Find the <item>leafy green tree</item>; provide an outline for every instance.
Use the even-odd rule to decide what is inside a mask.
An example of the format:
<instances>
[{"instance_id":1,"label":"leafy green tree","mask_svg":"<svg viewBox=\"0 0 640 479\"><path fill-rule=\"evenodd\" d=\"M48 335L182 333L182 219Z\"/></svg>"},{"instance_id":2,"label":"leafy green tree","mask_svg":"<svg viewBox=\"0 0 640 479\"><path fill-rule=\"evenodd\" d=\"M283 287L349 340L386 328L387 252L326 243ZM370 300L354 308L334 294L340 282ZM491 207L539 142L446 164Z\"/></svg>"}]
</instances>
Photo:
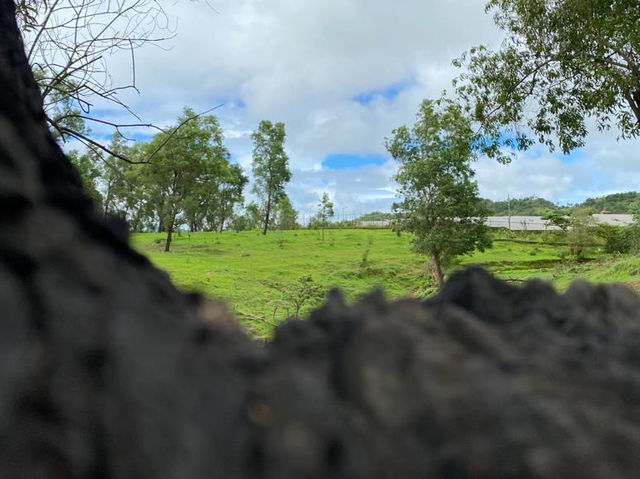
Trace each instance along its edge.
<instances>
[{"instance_id":1,"label":"leafy green tree","mask_svg":"<svg viewBox=\"0 0 640 479\"><path fill-rule=\"evenodd\" d=\"M615 226L604 223L595 226L595 235L599 237L605 241L604 249L606 253L622 254L631 252L635 245L637 229L634 225L628 226Z\"/></svg>"},{"instance_id":2,"label":"leafy green tree","mask_svg":"<svg viewBox=\"0 0 640 479\"><path fill-rule=\"evenodd\" d=\"M542 216L542 219L548 221L550 224L559 228L563 231L567 231L571 223L571 221L569 217L557 211L551 211L546 214Z\"/></svg>"},{"instance_id":3,"label":"leafy green tree","mask_svg":"<svg viewBox=\"0 0 640 479\"><path fill-rule=\"evenodd\" d=\"M396 226L397 231L409 231L415 234L412 246L415 252L429 256L438 285L442 286L444 279L444 271L453 259L459 255L473 252L476 248L482 250L491 244L485 224L487 211L478 195L478 188L469 162L476 157L472 146L475 139L469 120L458 105L448 100L424 100L420 107L415 125L411 129L403 126L394 130L391 139L386 140L386 148L400 165L395 179L399 186L400 202L394 204L393 208L397 215Z\"/></svg>"},{"instance_id":4,"label":"leafy green tree","mask_svg":"<svg viewBox=\"0 0 640 479\"><path fill-rule=\"evenodd\" d=\"M595 229L594 230L595 223L589 208L575 208L572 212L570 218L570 227L567 234L567 239L571 253L579 260L585 257L588 247L594 243Z\"/></svg>"},{"instance_id":5,"label":"leafy green tree","mask_svg":"<svg viewBox=\"0 0 640 479\"><path fill-rule=\"evenodd\" d=\"M255 230L261 228L263 216L262 210L260 208L255 202L250 202L245 208L244 214L240 215L234 220L235 228L240 225L242 226L242 230Z\"/></svg>"},{"instance_id":6,"label":"leafy green tree","mask_svg":"<svg viewBox=\"0 0 640 479\"><path fill-rule=\"evenodd\" d=\"M229 160L229 154L223 146L214 156L217 160L208 162L203 173L197 182L191 194L185 199L184 208L184 215L191 231L199 231L204 229L222 231L227 221L233 214L235 206L243 201L243 189L248 180L240 166L236 164L230 165ZM223 139L219 138L220 144Z\"/></svg>"},{"instance_id":7,"label":"leafy green tree","mask_svg":"<svg viewBox=\"0 0 640 479\"><path fill-rule=\"evenodd\" d=\"M324 192L318 205L318 211L317 215L321 223L322 235L322 241L324 241L324 232L326 225L328 219L334 217L334 204L330 200L328 194Z\"/></svg>"},{"instance_id":8,"label":"leafy green tree","mask_svg":"<svg viewBox=\"0 0 640 479\"><path fill-rule=\"evenodd\" d=\"M285 193L277 202L276 206L277 228L281 230L289 230L297 228L297 221L298 213L293 207L289 198Z\"/></svg>"},{"instance_id":9,"label":"leafy green tree","mask_svg":"<svg viewBox=\"0 0 640 479\"><path fill-rule=\"evenodd\" d=\"M290 181L291 175L288 164L288 157L284 149L286 136L284 123L277 123L273 124L267 120L263 120L256 131L251 135L254 143L253 156L253 172L255 180L254 191L262 200L264 214L262 232L266 236L269 227L270 217L274 206L284 193L284 185Z\"/></svg>"},{"instance_id":10,"label":"leafy green tree","mask_svg":"<svg viewBox=\"0 0 640 479\"><path fill-rule=\"evenodd\" d=\"M237 233L241 231L246 231L251 229L250 227L248 218L246 214L234 214L230 220L230 228Z\"/></svg>"},{"instance_id":11,"label":"leafy green tree","mask_svg":"<svg viewBox=\"0 0 640 479\"><path fill-rule=\"evenodd\" d=\"M300 319L300 313L305 304L311 303L314 304L321 302L325 295L325 288L321 285L315 282L311 276L303 276L293 283L279 284L274 285L275 289L281 292L285 302L289 304L293 310L292 319Z\"/></svg>"},{"instance_id":12,"label":"leafy green tree","mask_svg":"<svg viewBox=\"0 0 640 479\"><path fill-rule=\"evenodd\" d=\"M101 194L98 190L98 181L101 175L100 167L96 163L94 157L87 154L80 155L77 151L74 150L67 153L67 156L71 162L76 168L81 177L83 186L86 193L92 200L97 210L101 211L103 207L103 199Z\"/></svg>"},{"instance_id":13,"label":"leafy green tree","mask_svg":"<svg viewBox=\"0 0 640 479\"><path fill-rule=\"evenodd\" d=\"M155 197L156 192L154 187L149 182L146 165L142 163L135 164L127 164L124 170L123 177L123 181L125 188L122 195L121 208L124 212L131 231L141 231L154 229L153 225L154 221L156 208ZM149 146L147 143L139 143L129 148L127 153L133 162L141 162L147 157Z\"/></svg>"},{"instance_id":14,"label":"leafy green tree","mask_svg":"<svg viewBox=\"0 0 640 479\"><path fill-rule=\"evenodd\" d=\"M228 167L224 173L217 193L218 199L217 217L218 225L218 230L222 232L226 222L231 220L236 205L241 204L244 200L243 195L244 187L248 182L248 178L244 173L240 165L234 164Z\"/></svg>"},{"instance_id":15,"label":"leafy green tree","mask_svg":"<svg viewBox=\"0 0 640 479\"><path fill-rule=\"evenodd\" d=\"M102 172L101 177L103 188L103 210L105 215L112 214L117 214L121 209L121 204L126 198L130 191L129 185L125 179L125 174L131 165L114 156L110 155L106 156L102 151L90 150L90 155L99 158ZM118 155L129 156L130 149L127 144L125 139L120 133L116 132L113 136L108 149Z\"/></svg>"},{"instance_id":16,"label":"leafy green tree","mask_svg":"<svg viewBox=\"0 0 640 479\"><path fill-rule=\"evenodd\" d=\"M474 119L481 123L485 134L480 144L489 155L508 161L510 157L504 155L502 145L526 149L536 139L553 149L556 142L564 153L583 145L587 133L586 118L594 118L601 129L617 127L623 137L636 137L640 131L640 9L636 0L489 0L486 11L493 13L496 24L507 34L501 48L495 52L483 47L474 48L454 64L468 68L458 81L459 93L468 101Z\"/></svg>"},{"instance_id":17,"label":"leafy green tree","mask_svg":"<svg viewBox=\"0 0 640 479\"><path fill-rule=\"evenodd\" d=\"M146 165L144 171L148 184L153 191L151 197L157 202L156 209L160 222L167 233L165 251L169 251L173 233L180 225L180 216L185 213L185 209L193 206L203 195L215 191L216 182L220 180L228 161L229 154L223 143L222 132L215 116L204 116L196 117L191 109L185 108L183 114L178 120L178 124L182 125L178 134L174 134L177 128L156 135L148 147L157 153L152 163ZM188 118L195 119L185 123ZM184 216L188 217L188 210Z\"/></svg>"}]
</instances>

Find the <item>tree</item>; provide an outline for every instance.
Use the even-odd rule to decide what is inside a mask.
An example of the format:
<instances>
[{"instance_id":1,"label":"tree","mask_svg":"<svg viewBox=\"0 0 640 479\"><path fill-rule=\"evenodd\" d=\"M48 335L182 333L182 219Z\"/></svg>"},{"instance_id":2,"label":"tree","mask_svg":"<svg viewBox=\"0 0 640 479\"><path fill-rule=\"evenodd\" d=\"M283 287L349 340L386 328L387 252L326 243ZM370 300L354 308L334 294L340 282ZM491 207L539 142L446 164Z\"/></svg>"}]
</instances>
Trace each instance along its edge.
<instances>
[{"instance_id":1,"label":"tree","mask_svg":"<svg viewBox=\"0 0 640 479\"><path fill-rule=\"evenodd\" d=\"M274 287L283 295L283 301L293 308L293 314L291 318L296 319L300 319L300 313L305 304L310 303L319 303L325 296L326 290L322 285L318 284L313 280L311 275L299 277L294 283L277 283Z\"/></svg>"},{"instance_id":2,"label":"tree","mask_svg":"<svg viewBox=\"0 0 640 479\"><path fill-rule=\"evenodd\" d=\"M570 227L567 234L567 239L570 249L571 254L579 260L585 258L587 247L593 244L595 231L593 227L595 224L589 208L577 208L572 211L570 218Z\"/></svg>"},{"instance_id":3,"label":"tree","mask_svg":"<svg viewBox=\"0 0 640 479\"><path fill-rule=\"evenodd\" d=\"M547 221L551 225L557 227L563 231L567 231L571 223L571 221L569 217L561 212L557 211L550 211L541 217L541 219Z\"/></svg>"},{"instance_id":4,"label":"tree","mask_svg":"<svg viewBox=\"0 0 640 479\"><path fill-rule=\"evenodd\" d=\"M69 159L80 175L85 193L91 198L96 209L102 210L103 206L103 199L98 187L98 180L101 174L100 169L90 154L85 154L81 155L76 151L74 150L67 153Z\"/></svg>"},{"instance_id":5,"label":"tree","mask_svg":"<svg viewBox=\"0 0 640 479\"><path fill-rule=\"evenodd\" d=\"M481 250L491 245L485 221L488 213L479 196L476 182L472 180L474 175L469 162L476 157L472 146L475 139L469 119L465 117L460 106L449 100L424 100L420 107L415 125L410 129L405 126L393 130L391 139L386 140L386 148L400 165L395 179L399 185L398 195L402 200L392 206L396 214L396 230L414 232L412 247L416 253L428 255L439 287L443 285L445 269L456 256L473 252L476 248Z\"/></svg>"},{"instance_id":6,"label":"tree","mask_svg":"<svg viewBox=\"0 0 640 479\"><path fill-rule=\"evenodd\" d=\"M297 228L297 221L298 213L293 207L287 194L283 194L276 204L275 212L277 217L276 225L279 230L289 230Z\"/></svg>"},{"instance_id":7,"label":"tree","mask_svg":"<svg viewBox=\"0 0 640 479\"><path fill-rule=\"evenodd\" d=\"M253 230L261 228L263 219L263 213L259 206L255 202L251 202L246 206L245 210L245 214L247 221L247 229Z\"/></svg>"},{"instance_id":8,"label":"tree","mask_svg":"<svg viewBox=\"0 0 640 479\"><path fill-rule=\"evenodd\" d=\"M218 198L217 225L220 232L224 230L225 223L232 218L235 206L242 203L244 199L243 194L244 188L248 181L248 177L244 175L244 172L239 164L229 165L224 174L217 194Z\"/></svg>"},{"instance_id":9,"label":"tree","mask_svg":"<svg viewBox=\"0 0 640 479\"><path fill-rule=\"evenodd\" d=\"M320 219L322 232L322 241L324 241L324 231L328 218L332 218L334 215L334 204L330 200L328 194L324 192L318 205L318 218Z\"/></svg>"},{"instance_id":10,"label":"tree","mask_svg":"<svg viewBox=\"0 0 640 479\"><path fill-rule=\"evenodd\" d=\"M101 166L101 178L103 186L103 211L105 215L114 214L118 213L121 209L122 203L130 192L130 188L125 179L125 172L129 169L130 165L121 161L115 156L111 155L105 156L104 152L97 150L89 150L89 156L96 157ZM113 136L108 148L112 152L116 155L129 156L129 148L124 137L117 131Z\"/></svg>"},{"instance_id":11,"label":"tree","mask_svg":"<svg viewBox=\"0 0 640 479\"><path fill-rule=\"evenodd\" d=\"M27 56L43 96L46 118L53 132L64 140L68 136L74 137L89 146L104 150L109 150L94 139L88 136L82 127L85 121L96 122L113 127L117 131L132 126L153 126L143 123L129 108L118 94L125 90L136 90L135 51L146 44L160 44L174 35L168 17L159 3L153 0L123 0L115 2L106 2L99 0L19 0L17 4L17 18L24 37ZM110 122L92 115L91 110L96 100L110 102L130 113L137 119L132 124ZM109 62L118 52L130 58L131 75L127 81L115 84L110 73Z\"/></svg>"},{"instance_id":12,"label":"tree","mask_svg":"<svg viewBox=\"0 0 640 479\"><path fill-rule=\"evenodd\" d=\"M179 225L179 216L184 213L189 217L195 205L203 204L203 195L213 195L217 190L217 186L228 169L229 151L223 146L223 136L217 120L214 116L201 116L187 123L183 121L194 116L192 109L185 108L183 114L178 120L178 125L182 125L179 135L174 135L175 130L156 134L148 148L159 151L153 162L145 166L144 170L149 186L153 191L151 195L156 203L155 207L160 224L167 233L165 251L169 251L172 240L172 234Z\"/></svg>"},{"instance_id":13,"label":"tree","mask_svg":"<svg viewBox=\"0 0 640 479\"><path fill-rule=\"evenodd\" d=\"M622 137L636 137L640 132L640 10L636 0L556 0L490 0L487 5L487 11L493 12L496 24L508 35L499 51L493 52L481 46L474 48L454 63L469 70L458 79L459 92L469 105L474 120L480 122L484 135L478 145L487 153L502 160L509 161L502 146L525 149L533 143L533 137L553 150L556 144L566 153L583 145L587 130L586 118L595 118L600 129L618 128Z\"/></svg>"},{"instance_id":14,"label":"tree","mask_svg":"<svg viewBox=\"0 0 640 479\"><path fill-rule=\"evenodd\" d=\"M288 165L288 157L284 149L284 145L286 136L284 123L273 124L269 121L263 120L256 131L251 135L254 143L253 156L253 172L255 180L254 191L262 200L264 214L262 231L263 235L267 234L271 212L273 207L284 193L284 185L290 181L291 175Z\"/></svg>"}]
</instances>

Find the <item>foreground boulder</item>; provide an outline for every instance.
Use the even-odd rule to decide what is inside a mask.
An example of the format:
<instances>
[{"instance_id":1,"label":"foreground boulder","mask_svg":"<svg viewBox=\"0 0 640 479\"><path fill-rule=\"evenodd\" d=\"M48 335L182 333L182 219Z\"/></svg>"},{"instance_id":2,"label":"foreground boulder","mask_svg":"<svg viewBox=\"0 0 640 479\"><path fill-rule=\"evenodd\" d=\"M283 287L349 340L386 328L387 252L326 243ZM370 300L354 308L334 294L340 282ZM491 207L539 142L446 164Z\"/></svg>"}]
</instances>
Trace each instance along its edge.
<instances>
[{"instance_id":1,"label":"foreground boulder","mask_svg":"<svg viewBox=\"0 0 640 479\"><path fill-rule=\"evenodd\" d=\"M561 297L546 284L532 281L519 289L498 281L479 269L453 276L439 296L426 303L410 300L388 304L376 293L354 306L346 306L337 292L307 320L286 322L267 346L258 345L245 336L220 305L177 291L165 276L129 247L120 226L96 215L81 191L78 176L46 130L38 90L26 63L11 0L0 0L0 391L0 477L5 478L388 478L635 478L640 468L640 299L623 287L575 284Z\"/></svg>"}]
</instances>

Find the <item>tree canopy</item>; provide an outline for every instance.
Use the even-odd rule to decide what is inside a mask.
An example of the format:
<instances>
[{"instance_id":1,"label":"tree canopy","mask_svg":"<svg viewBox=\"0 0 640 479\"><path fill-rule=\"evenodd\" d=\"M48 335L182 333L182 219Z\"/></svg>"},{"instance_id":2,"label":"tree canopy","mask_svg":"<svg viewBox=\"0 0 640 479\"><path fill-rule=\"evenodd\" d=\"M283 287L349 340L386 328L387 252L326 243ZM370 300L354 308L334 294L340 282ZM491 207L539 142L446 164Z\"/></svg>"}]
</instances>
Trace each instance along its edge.
<instances>
[{"instance_id":1,"label":"tree canopy","mask_svg":"<svg viewBox=\"0 0 640 479\"><path fill-rule=\"evenodd\" d=\"M269 228L269 223L272 210L277 202L284 194L284 185L290 181L291 175L288 164L288 157L284 149L284 145L286 138L285 127L284 123L273 123L267 120L262 120L258 128L252 135L254 145L253 154L253 172L255 180L254 191L260 198L263 204L263 225L262 232L265 236Z\"/></svg>"},{"instance_id":2,"label":"tree canopy","mask_svg":"<svg viewBox=\"0 0 640 479\"><path fill-rule=\"evenodd\" d=\"M508 200L493 201L485 199L485 206L492 215L499 216L505 216L509 215L518 216L526 216L531 215L538 216L546 214L550 211L560 209L557 205L550 201L542 198L534 197L526 198L512 198Z\"/></svg>"},{"instance_id":3,"label":"tree canopy","mask_svg":"<svg viewBox=\"0 0 640 479\"><path fill-rule=\"evenodd\" d=\"M420 107L415 125L411 128L403 126L394 130L391 138L386 141L386 148L401 165L395 179L399 186L398 194L401 200L392 207L397 214L396 229L414 233L413 250L430 257L439 287L443 284L445 268L456 256L472 252L477 248L482 250L491 244L485 224L487 211L478 195L478 188L469 162L475 157L473 150L474 135L469 119L465 117L460 106L448 100L424 100Z\"/></svg>"},{"instance_id":4,"label":"tree canopy","mask_svg":"<svg viewBox=\"0 0 640 479\"><path fill-rule=\"evenodd\" d=\"M584 144L589 119L593 119L601 129L617 128L622 137L636 137L640 131L640 9L636 0L490 0L486 11L493 13L495 22L507 35L499 51L491 51L482 46L473 48L454 64L468 69L457 81L459 93L467 102L474 119L482 125L483 137L480 145L487 154L505 161L510 160L501 147L526 148L536 140L553 149L557 146L565 153Z\"/></svg>"}]
</instances>

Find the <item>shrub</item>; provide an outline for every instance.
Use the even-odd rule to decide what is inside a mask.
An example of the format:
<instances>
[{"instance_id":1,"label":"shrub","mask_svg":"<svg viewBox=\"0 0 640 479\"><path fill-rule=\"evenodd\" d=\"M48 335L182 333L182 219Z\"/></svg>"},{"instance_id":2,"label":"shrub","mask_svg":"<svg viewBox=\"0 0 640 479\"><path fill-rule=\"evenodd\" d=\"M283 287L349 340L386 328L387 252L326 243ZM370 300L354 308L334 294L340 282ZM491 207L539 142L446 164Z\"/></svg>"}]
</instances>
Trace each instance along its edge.
<instances>
[{"instance_id":1,"label":"shrub","mask_svg":"<svg viewBox=\"0 0 640 479\"><path fill-rule=\"evenodd\" d=\"M636 228L630 227L626 227L614 226L606 224L601 224L596 227L596 235L605 241L604 249L606 253L629 253L632 249L634 245L634 235Z\"/></svg>"},{"instance_id":2,"label":"shrub","mask_svg":"<svg viewBox=\"0 0 640 479\"><path fill-rule=\"evenodd\" d=\"M301 309L307 302L319 303L324 296L325 288L314 282L311 276L301 276L295 283L289 284L280 284L274 285L274 288L280 291L283 297L283 301L293 307L294 313L293 318L299 319Z\"/></svg>"},{"instance_id":3,"label":"shrub","mask_svg":"<svg viewBox=\"0 0 640 479\"><path fill-rule=\"evenodd\" d=\"M369 252L370 252L369 248L368 248L364 250L359 266L359 273L360 277L364 276L367 272L370 264L369 259Z\"/></svg>"}]
</instances>

